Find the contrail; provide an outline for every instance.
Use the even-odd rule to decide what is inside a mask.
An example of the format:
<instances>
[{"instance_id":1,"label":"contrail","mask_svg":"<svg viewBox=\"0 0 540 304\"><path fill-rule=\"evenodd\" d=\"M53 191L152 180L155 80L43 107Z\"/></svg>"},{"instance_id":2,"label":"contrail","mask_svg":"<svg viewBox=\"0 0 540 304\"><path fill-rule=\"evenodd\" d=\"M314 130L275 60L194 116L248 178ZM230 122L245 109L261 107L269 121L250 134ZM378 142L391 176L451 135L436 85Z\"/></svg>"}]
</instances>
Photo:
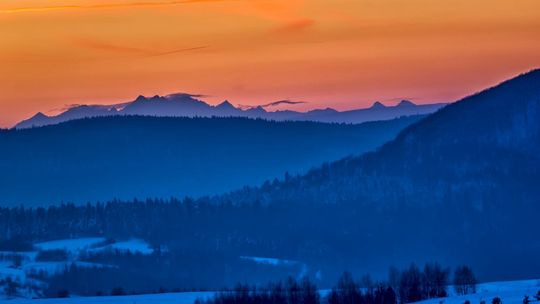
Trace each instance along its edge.
<instances>
[{"instance_id":1,"label":"contrail","mask_svg":"<svg viewBox=\"0 0 540 304\"><path fill-rule=\"evenodd\" d=\"M198 50L207 48L210 46L196 46L198 47L193 47L180 49L164 52L152 54L147 56L148 57L154 57L161 56L170 55L183 52L190 51Z\"/></svg>"},{"instance_id":2,"label":"contrail","mask_svg":"<svg viewBox=\"0 0 540 304\"><path fill-rule=\"evenodd\" d=\"M0 13L16 13L39 12L43 12L61 10L70 10L93 9L121 8L127 8L159 6L165 6L185 4L193 3L214 2L233 1L231 0L183 0L179 1L172 1L150 2L115 3L117 4L110 3L108 4L84 5L68 5L54 6L32 7L22 7L16 8L0 9Z\"/></svg>"},{"instance_id":3,"label":"contrail","mask_svg":"<svg viewBox=\"0 0 540 304\"><path fill-rule=\"evenodd\" d=\"M171 55L183 52L193 51L203 49L210 47L209 45L197 46L183 48L163 51L158 51L127 46L118 45L91 39L76 39L73 43L77 46L94 49L109 51L135 53L141 55L144 57L153 57Z\"/></svg>"}]
</instances>

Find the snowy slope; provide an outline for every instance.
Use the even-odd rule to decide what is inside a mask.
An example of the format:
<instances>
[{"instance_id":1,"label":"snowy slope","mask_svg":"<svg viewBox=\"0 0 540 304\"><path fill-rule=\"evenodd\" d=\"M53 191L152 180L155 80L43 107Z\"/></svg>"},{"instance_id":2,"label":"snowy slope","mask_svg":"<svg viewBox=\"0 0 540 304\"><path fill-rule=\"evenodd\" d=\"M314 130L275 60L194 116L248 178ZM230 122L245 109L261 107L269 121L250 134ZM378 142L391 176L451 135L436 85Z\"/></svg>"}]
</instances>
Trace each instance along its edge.
<instances>
[{"instance_id":1,"label":"snowy slope","mask_svg":"<svg viewBox=\"0 0 540 304\"><path fill-rule=\"evenodd\" d=\"M0 298L0 304L57 304L93 304L97 303L104 304L171 304L193 304L196 299L202 299L210 297L215 293L212 292L186 292L182 293L172 293L122 296L85 297L78 297L59 299L38 299L34 300L28 299L16 299L8 300Z\"/></svg>"},{"instance_id":2,"label":"snowy slope","mask_svg":"<svg viewBox=\"0 0 540 304\"><path fill-rule=\"evenodd\" d=\"M24 285L19 291L19 295L29 298L39 296L39 291L43 286L43 282L30 278L29 274L42 271L49 275L57 273L74 264L80 267L115 267L117 266L81 261L80 256L83 251L96 252L108 250L116 250L125 252L138 253L148 255L153 253L153 250L148 243L140 239L134 239L117 242L116 241L108 242L105 238L99 237L93 237L89 238L81 238L57 240L35 243L34 247L36 251L25 252L7 251L0 251L0 280L10 278ZM65 250L69 257L64 261L40 261L36 260L39 251L44 251L46 250ZM12 260L7 257L13 255L22 256L20 265L16 266ZM33 291L29 292L27 287L31 285L38 287L38 292ZM4 291L0 286L0 300L3 297Z\"/></svg>"},{"instance_id":3,"label":"snowy slope","mask_svg":"<svg viewBox=\"0 0 540 304\"><path fill-rule=\"evenodd\" d=\"M479 304L483 299L487 304L491 304L492 299L496 297L501 298L503 304L522 304L525 295L528 295L532 301L535 295L540 291L540 280L522 280L520 281L515 281L495 282L479 284L477 287L477 293L473 294L460 296L456 295L451 287L448 291L450 296L446 298L433 299L422 301L416 303L423 304L440 304L441 302L445 304L462 304L467 300L469 300L471 304Z\"/></svg>"},{"instance_id":4,"label":"snowy slope","mask_svg":"<svg viewBox=\"0 0 540 304\"><path fill-rule=\"evenodd\" d=\"M418 304L463 304L467 299L473 304L479 304L481 300L485 300L487 304L490 304L493 297L501 297L503 304L522 304L524 295L529 295L532 301L534 295L540 290L540 280L524 280L520 281L492 282L478 285L476 294L461 296L455 295L453 289L449 288L450 297L434 299L418 302ZM87 304L102 303L106 304L110 303L127 304L166 304L170 303L181 304L192 304L198 298L202 299L210 297L215 293L212 292L186 292L182 293L172 293L122 296L86 297L77 297L62 299L39 299L35 300L25 299L18 299L8 300L0 298L0 304L50 304L54 303L63 304ZM321 290L321 297L328 295L328 290Z\"/></svg>"},{"instance_id":5,"label":"snowy slope","mask_svg":"<svg viewBox=\"0 0 540 304\"><path fill-rule=\"evenodd\" d=\"M95 237L91 238L81 238L73 239L57 240L39 243L35 244L35 248L42 250L50 250L63 249L69 252L74 252L82 250L105 241L105 238L99 237Z\"/></svg>"}]
</instances>

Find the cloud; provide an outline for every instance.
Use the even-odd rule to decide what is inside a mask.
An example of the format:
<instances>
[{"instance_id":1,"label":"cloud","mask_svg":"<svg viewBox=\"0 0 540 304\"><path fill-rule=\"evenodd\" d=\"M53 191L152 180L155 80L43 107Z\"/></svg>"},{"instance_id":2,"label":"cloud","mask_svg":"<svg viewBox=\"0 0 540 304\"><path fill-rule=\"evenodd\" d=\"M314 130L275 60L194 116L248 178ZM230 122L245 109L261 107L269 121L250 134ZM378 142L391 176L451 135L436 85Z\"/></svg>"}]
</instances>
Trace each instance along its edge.
<instances>
[{"instance_id":1,"label":"cloud","mask_svg":"<svg viewBox=\"0 0 540 304\"><path fill-rule=\"evenodd\" d=\"M301 19L293 21L281 26L274 29L274 32L279 33L284 33L300 31L306 29L316 24L315 20L306 18L305 19Z\"/></svg>"},{"instance_id":2,"label":"cloud","mask_svg":"<svg viewBox=\"0 0 540 304\"><path fill-rule=\"evenodd\" d=\"M170 99L171 98L181 98L186 97L195 98L203 98L210 97L210 95L200 94L195 94L180 92L176 92L178 93L174 93L166 95L165 97Z\"/></svg>"},{"instance_id":3,"label":"cloud","mask_svg":"<svg viewBox=\"0 0 540 304\"><path fill-rule=\"evenodd\" d=\"M96 40L90 39L78 39L73 42L78 46L85 48L106 51L110 52L129 53L137 54L142 55L149 56L154 54L154 52L149 50L133 47L118 45Z\"/></svg>"},{"instance_id":4,"label":"cloud","mask_svg":"<svg viewBox=\"0 0 540 304\"><path fill-rule=\"evenodd\" d=\"M418 100L422 98L414 97L397 97L395 98L388 98L381 101L388 102L399 102L403 100L409 100L407 101Z\"/></svg>"},{"instance_id":5,"label":"cloud","mask_svg":"<svg viewBox=\"0 0 540 304\"><path fill-rule=\"evenodd\" d=\"M119 3L109 3L89 5L69 5L49 6L27 7L10 8L4 9L0 9L0 13L19 13L40 12L44 12L62 10L73 10L96 9L121 8L131 8L159 6L166 6L195 3L214 2L234 1L232 0L180 0L178 1L157 1L153 2L151 1L141 2Z\"/></svg>"},{"instance_id":6,"label":"cloud","mask_svg":"<svg viewBox=\"0 0 540 304\"><path fill-rule=\"evenodd\" d=\"M282 100L278 100L280 101L275 101L270 103L252 106L242 106L245 107L251 108L260 107L265 108L269 107L273 107L278 106L284 104L290 105L303 104L308 103L304 101L300 101Z\"/></svg>"}]
</instances>

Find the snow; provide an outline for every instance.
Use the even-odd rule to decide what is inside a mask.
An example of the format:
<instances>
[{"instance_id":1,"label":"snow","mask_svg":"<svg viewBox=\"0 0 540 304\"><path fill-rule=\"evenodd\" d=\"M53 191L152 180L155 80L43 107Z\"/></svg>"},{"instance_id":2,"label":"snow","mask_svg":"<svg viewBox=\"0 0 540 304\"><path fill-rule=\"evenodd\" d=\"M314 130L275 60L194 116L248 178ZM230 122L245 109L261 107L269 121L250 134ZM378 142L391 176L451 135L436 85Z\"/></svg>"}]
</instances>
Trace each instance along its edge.
<instances>
[{"instance_id":1,"label":"snow","mask_svg":"<svg viewBox=\"0 0 540 304\"><path fill-rule=\"evenodd\" d=\"M240 256L241 259L256 262L254 263L273 265L291 265L298 264L298 262L297 261L281 259L265 257L244 256Z\"/></svg>"},{"instance_id":2,"label":"snow","mask_svg":"<svg viewBox=\"0 0 540 304\"><path fill-rule=\"evenodd\" d=\"M26 259L33 260L34 260L37 254L37 251L0 251L0 256L17 255L21 256Z\"/></svg>"},{"instance_id":3,"label":"snow","mask_svg":"<svg viewBox=\"0 0 540 304\"><path fill-rule=\"evenodd\" d=\"M83 250L87 250L93 252L110 249L128 252L129 251L133 253L152 254L153 250L147 242L141 239L134 239L117 242L99 247L100 243L104 243L107 239L100 237L94 237L92 238L86 238L68 239L45 242L35 244L35 248L42 250L48 250L63 249L71 253L75 253L76 254Z\"/></svg>"},{"instance_id":4,"label":"snow","mask_svg":"<svg viewBox=\"0 0 540 304\"><path fill-rule=\"evenodd\" d=\"M458 296L451 286L448 290L450 297L433 299L417 302L419 304L463 304L467 299L473 304L479 304L481 300L485 300L486 304L491 304L492 299L496 297L500 297L504 304L522 304L525 295L529 296L530 300L534 300L534 297L540 289L540 280L523 280L519 281L509 281L485 283L477 285L477 292L473 294Z\"/></svg>"},{"instance_id":5,"label":"snow","mask_svg":"<svg viewBox=\"0 0 540 304\"><path fill-rule=\"evenodd\" d=\"M30 279L27 275L33 272L38 273L42 271L49 275L58 273L74 264L80 267L117 267L114 265L109 265L94 263L80 261L80 256L83 251L97 252L110 249L133 253L152 254L153 250L148 243L140 239L135 239L107 244L105 238L101 237L89 237L87 238L66 239L41 242L34 244L35 250L64 250L68 252L68 257L66 261L36 261L38 251L24 252L1 251L0 254L4 256L4 259L0 259L0 279L9 277L24 284L30 283L39 286L43 283L34 279ZM13 262L8 256L18 255L23 257L20 267L14 267ZM27 297L36 296L32 293L20 292ZM0 290L0 299L2 296L3 290Z\"/></svg>"},{"instance_id":6,"label":"snow","mask_svg":"<svg viewBox=\"0 0 540 304\"><path fill-rule=\"evenodd\" d=\"M66 268L74 264L79 267L86 267L88 268L97 267L101 268L106 267L111 267L113 266L97 263L86 262L76 261L67 261L63 262L31 262L23 265L23 269L26 274L32 270L38 272L43 271L49 274L53 274L58 273L62 271Z\"/></svg>"},{"instance_id":7,"label":"snow","mask_svg":"<svg viewBox=\"0 0 540 304\"><path fill-rule=\"evenodd\" d=\"M114 243L103 248L110 248L121 251L129 251L133 253L139 253L143 254L148 255L153 253L153 249L150 247L148 243L143 240L139 239L130 239L132 240Z\"/></svg>"},{"instance_id":8,"label":"snow","mask_svg":"<svg viewBox=\"0 0 540 304\"><path fill-rule=\"evenodd\" d=\"M122 304L193 304L196 299L205 299L213 296L215 292L185 292L181 293L172 293L119 296L87 297L76 297L61 299L16 299L10 300L0 299L0 304L80 304L94 304L98 303L109 304L115 303ZM540 290L540 280L524 280L519 281L496 282L480 284L477 287L477 293L475 294L460 296L455 295L453 289L449 288L450 297L446 298L433 299L419 302L416 304L462 304L467 300L471 301L471 304L479 304L482 298L487 304L491 304L491 300L495 297L501 297L503 304L522 304L523 296L528 294L533 301L533 296ZM322 298L327 295L330 290L320 290Z\"/></svg>"},{"instance_id":9,"label":"snow","mask_svg":"<svg viewBox=\"0 0 540 304\"><path fill-rule=\"evenodd\" d=\"M184 292L182 293L173 293L153 294L139 295L117 296L89 297L78 297L58 299L18 299L6 300L0 299L0 304L71 304L94 304L98 303L103 304L171 304L193 304L196 299L201 299L208 298L214 295L214 292Z\"/></svg>"},{"instance_id":10,"label":"snow","mask_svg":"<svg viewBox=\"0 0 540 304\"><path fill-rule=\"evenodd\" d=\"M11 267L13 263L9 261L0 261L0 279L3 278L9 277L16 278L24 278L25 274L23 270L14 268Z\"/></svg>"},{"instance_id":11,"label":"snow","mask_svg":"<svg viewBox=\"0 0 540 304\"><path fill-rule=\"evenodd\" d=\"M41 250L54 250L63 249L69 252L76 252L90 247L98 244L105 241L105 238L99 237L95 237L93 238L87 238L67 239L51 241L39 243L35 244L35 247Z\"/></svg>"}]
</instances>

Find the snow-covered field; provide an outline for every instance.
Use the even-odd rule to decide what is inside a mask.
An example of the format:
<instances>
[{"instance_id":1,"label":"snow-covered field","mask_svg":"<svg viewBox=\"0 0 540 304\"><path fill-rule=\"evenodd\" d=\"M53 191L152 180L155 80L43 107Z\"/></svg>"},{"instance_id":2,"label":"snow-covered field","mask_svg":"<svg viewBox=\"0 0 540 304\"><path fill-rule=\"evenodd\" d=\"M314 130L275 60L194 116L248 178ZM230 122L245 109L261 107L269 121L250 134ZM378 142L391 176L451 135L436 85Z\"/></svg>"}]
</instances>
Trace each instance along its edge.
<instances>
[{"instance_id":1,"label":"snow-covered field","mask_svg":"<svg viewBox=\"0 0 540 304\"><path fill-rule=\"evenodd\" d=\"M78 297L59 299L38 299L34 300L28 299L21 299L3 300L0 298L0 304L94 304L98 303L103 304L181 304L193 304L196 299L204 299L210 297L215 293L211 292L184 292L182 293L174 293L154 294L140 295L118 296L88 297Z\"/></svg>"},{"instance_id":2,"label":"snow-covered field","mask_svg":"<svg viewBox=\"0 0 540 304\"><path fill-rule=\"evenodd\" d=\"M477 293L463 296L458 296L453 294L453 290L449 289L450 297L423 301L416 304L463 304L467 299L472 304L479 304L481 300L485 300L486 304L491 304L491 300L495 297L501 298L504 304L522 304L524 295L529 295L532 301L535 295L540 289L540 280L523 280L519 281L496 282L480 284L477 287ZM211 297L214 293L212 292L185 292L183 293L175 293L117 296L93 297L77 297L61 299L35 299L37 300L26 299L0 300L0 304L69 304L89 304L102 303L107 304L111 303L126 304L192 304L197 299L203 299ZM321 296L328 295L328 290L321 290Z\"/></svg>"},{"instance_id":3,"label":"snow-covered field","mask_svg":"<svg viewBox=\"0 0 540 304\"><path fill-rule=\"evenodd\" d=\"M71 239L57 240L45 242L37 243L34 245L37 249L44 250L50 250L61 249L65 250L69 252L76 252L85 249L103 242L107 239L96 236L95 238L83 238Z\"/></svg>"},{"instance_id":4,"label":"snow-covered field","mask_svg":"<svg viewBox=\"0 0 540 304\"><path fill-rule=\"evenodd\" d=\"M110 249L135 253L148 254L152 254L153 250L148 243L140 239L133 239L125 241L115 242L109 244L105 244L106 240L105 238L98 237L96 238L84 238L60 240L39 243L35 244L36 249L47 250L62 249L76 254L83 250L86 250L95 252Z\"/></svg>"},{"instance_id":5,"label":"snow-covered field","mask_svg":"<svg viewBox=\"0 0 540 304\"><path fill-rule=\"evenodd\" d=\"M143 240L137 239L132 239L127 241L117 242L101 248L98 248L98 250L110 249L122 251L129 251L133 253L140 253L146 255L152 254L153 253L153 249Z\"/></svg>"},{"instance_id":6,"label":"snow-covered field","mask_svg":"<svg viewBox=\"0 0 540 304\"><path fill-rule=\"evenodd\" d=\"M68 253L67 261L35 261L39 251L25 252L0 252L3 255L17 254L22 257L20 265L15 266L13 261L8 259L0 260L0 279L10 277L23 283L28 280L38 285L42 282L27 278L27 274L33 271L43 270L50 274L62 269L73 262L80 266L95 267L109 267L111 266L85 262L78 260L82 251L95 252L106 250L114 250L136 252L143 254L152 254L153 250L144 240L134 239L119 242L111 241L98 237L93 238L84 238L48 241L34 244L35 250L51 250L62 249ZM540 280L524 280L520 281L495 282L479 284L475 294L457 296L451 286L448 290L450 297L417 302L421 304L462 304L468 300L472 304L480 304L482 300L487 304L491 304L492 299L496 297L501 298L504 304L522 304L524 296L528 295L532 301L535 295L540 291ZM195 292L173 293L138 295L93 297L75 297L63 299L36 299L20 298L8 300L2 296L0 290L0 304L9 303L13 304L36 303L50 304L55 303L73 304L78 303L85 304L104 303L149 304L160 303L191 304L198 298L206 298L212 296L214 292ZM262 264L277 265L292 265L299 264L299 261L286 260L264 257L242 256L242 259ZM321 289L321 296L325 296L329 291ZM28 293L27 297L34 296Z\"/></svg>"},{"instance_id":7,"label":"snow-covered field","mask_svg":"<svg viewBox=\"0 0 540 304\"><path fill-rule=\"evenodd\" d=\"M53 274L61 271L72 264L75 264L80 267L113 267L115 266L80 261L80 256L83 251L92 252L96 252L108 250L129 251L133 253L152 254L154 250L144 240L134 239L119 242L109 241L101 237L93 237L89 238L82 238L58 240L34 243L34 247L36 251L20 252L2 251L0 254L4 258L0 260L0 279L10 278L24 285L28 283L35 286L39 286L43 283L29 278L28 274L42 271L48 274ZM49 251L51 250L65 250L67 254L67 258L62 261L36 261L39 251ZM34 292L25 292L24 288L19 291L29 297L35 296ZM18 255L20 259L20 263L16 264L13 259L8 256ZM0 290L0 299L2 296L3 290Z\"/></svg>"},{"instance_id":8,"label":"snow-covered field","mask_svg":"<svg viewBox=\"0 0 540 304\"><path fill-rule=\"evenodd\" d=\"M13 262L8 260L0 260L0 278L10 277L24 281L26 278L26 274L33 270L38 271L42 270L48 273L53 273L64 268L75 262L78 266L97 267L104 267L108 265L97 264L78 261L78 257L83 250L90 252L95 252L109 250L129 251L133 253L152 254L154 250L144 240L136 239L105 244L106 238L94 237L92 238L84 238L57 240L37 243L33 245L37 251L25 252L12 252L2 251L0 254L6 255L13 254L19 255L23 257L20 266L14 267ZM52 262L46 261L35 261L39 250L64 250L69 254L69 258L65 261Z\"/></svg>"},{"instance_id":9,"label":"snow-covered field","mask_svg":"<svg viewBox=\"0 0 540 304\"><path fill-rule=\"evenodd\" d=\"M466 301L469 300L471 304L479 304L483 299L486 304L491 304L492 299L496 297L501 298L503 304L522 304L525 295L529 296L530 300L534 300L534 296L540 291L540 280L522 280L520 281L515 281L495 282L479 284L477 287L477 292L474 294L465 295L461 296L455 295L454 290L450 287L448 291L450 296L446 298L433 299L417 302L420 304L438 304L442 303L447 304L462 304Z\"/></svg>"},{"instance_id":10,"label":"snow-covered field","mask_svg":"<svg viewBox=\"0 0 540 304\"><path fill-rule=\"evenodd\" d=\"M477 287L477 293L463 296L457 296L453 294L453 290L449 289L450 297L419 302L417 304L463 304L467 299L473 304L479 304L481 300L485 300L487 304L491 304L491 300L495 297L499 297L504 304L522 304L524 295L529 295L532 301L535 295L540 289L540 280L525 280L521 281L495 282L480 284ZM0 300L0 304L86 304L93 304L97 303L110 304L114 303L123 304L191 304L197 299L204 299L212 296L214 292L182 292L176 293L152 294L142 295L95 297L77 297L62 299L40 299L36 300L24 299ZM328 295L328 290L321 291L322 296Z\"/></svg>"},{"instance_id":11,"label":"snow-covered field","mask_svg":"<svg viewBox=\"0 0 540 304\"><path fill-rule=\"evenodd\" d=\"M254 263L273 265L292 265L300 263L297 261L281 259L265 257L244 256L240 256L241 259L256 262Z\"/></svg>"}]
</instances>

